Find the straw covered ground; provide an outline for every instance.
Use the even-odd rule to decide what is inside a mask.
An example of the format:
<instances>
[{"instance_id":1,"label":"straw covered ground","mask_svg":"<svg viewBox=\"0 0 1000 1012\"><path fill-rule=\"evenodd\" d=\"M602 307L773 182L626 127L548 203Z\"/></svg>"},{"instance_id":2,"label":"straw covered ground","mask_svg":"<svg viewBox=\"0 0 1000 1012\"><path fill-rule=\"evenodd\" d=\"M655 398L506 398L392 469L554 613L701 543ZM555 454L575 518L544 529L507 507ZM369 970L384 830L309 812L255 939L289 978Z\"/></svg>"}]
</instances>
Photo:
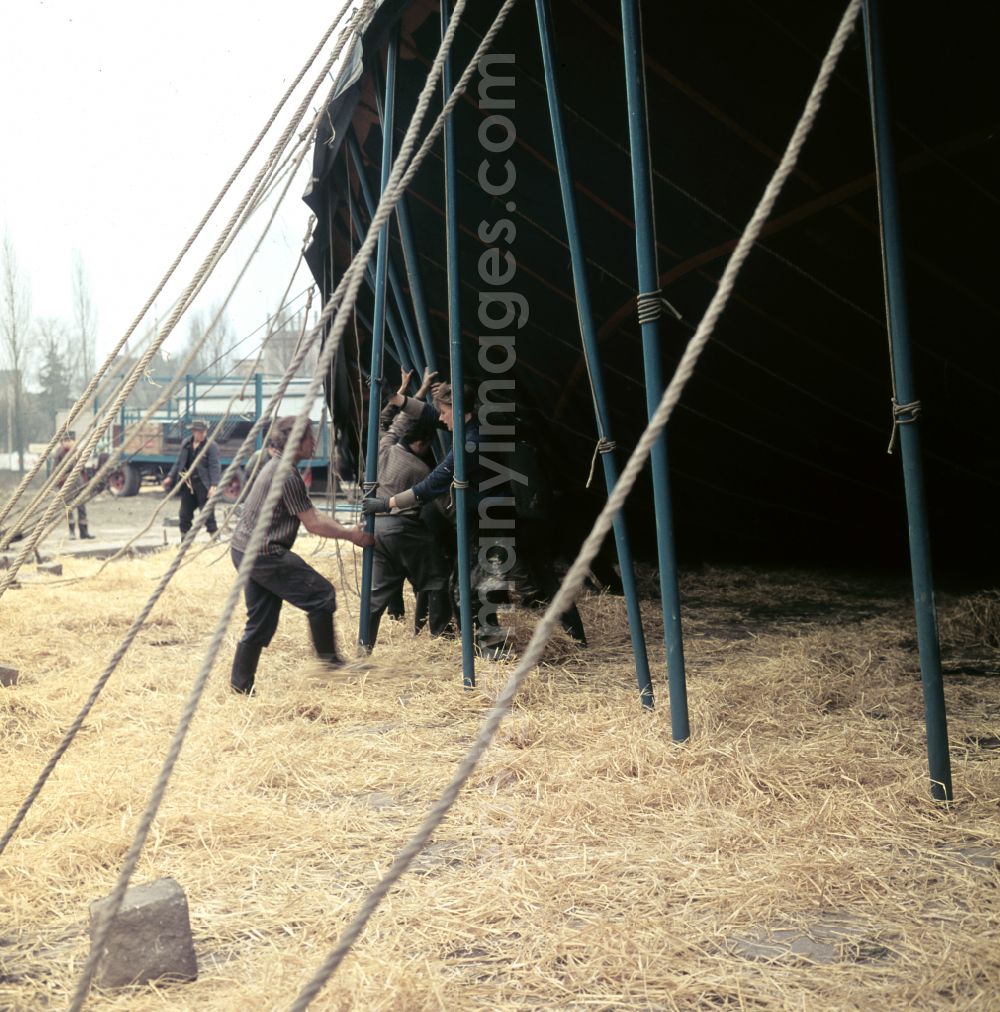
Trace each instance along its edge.
<instances>
[{"instance_id":1,"label":"straw covered ground","mask_svg":"<svg viewBox=\"0 0 1000 1012\"><path fill-rule=\"evenodd\" d=\"M639 709L622 599L590 593L581 604L592 647L580 652L565 638L555 641L431 844L389 896L313 1007L327 1009L1000 1009L1000 749L1000 594L988 592L939 600L956 799L950 806L930 800L912 610L905 588L823 575L705 569L682 578L692 739L673 744L661 662L657 663L658 708L652 715ZM258 698L236 698L227 689L228 666L242 615L233 621L132 884L172 876L188 896L200 974L196 982L92 993L87 1008L225 1010L287 1008L445 786L513 665L480 663L480 688L463 693L457 644L411 637L408 624L387 621L370 670L325 680L308 657L305 620L290 609L261 665ZM88 951L88 904L112 890L234 572L222 547L212 547L182 569L0 860L0 1008L66 1007ZM105 566L93 560L66 560L63 579L24 574L0 602L0 663L20 668L20 684L0 691L3 768L0 829L6 828L169 560L164 553ZM341 586L340 636L353 640L355 561L305 538L299 548ZM652 655L662 657L656 601L645 602ZM534 616L516 613L517 637L526 637Z\"/></svg>"}]
</instances>

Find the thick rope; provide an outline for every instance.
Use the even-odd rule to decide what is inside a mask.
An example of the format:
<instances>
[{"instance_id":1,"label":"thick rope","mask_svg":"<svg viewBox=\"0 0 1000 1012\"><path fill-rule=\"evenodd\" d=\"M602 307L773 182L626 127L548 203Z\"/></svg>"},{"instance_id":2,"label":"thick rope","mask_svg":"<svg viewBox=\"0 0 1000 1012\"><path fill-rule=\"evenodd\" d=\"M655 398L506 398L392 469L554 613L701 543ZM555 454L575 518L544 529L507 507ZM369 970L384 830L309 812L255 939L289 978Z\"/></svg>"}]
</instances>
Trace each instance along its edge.
<instances>
[{"instance_id":1,"label":"thick rope","mask_svg":"<svg viewBox=\"0 0 1000 1012\"><path fill-rule=\"evenodd\" d=\"M302 990L291 1007L292 1012L299 1012L306 1008L345 957L386 894L401 877L443 819L494 737L524 679L540 660L545 645L563 613L578 595L592 562L668 420L732 292L740 270L773 209L776 199L796 162L819 109L820 101L859 12L861 0L851 0L830 46L796 129L773 177L728 262L718 288L695 334L691 339L673 377L585 543L555 597L546 610L516 668L481 727L474 742L442 796L380 882L369 893L360 910L314 978Z\"/></svg>"},{"instance_id":2,"label":"thick rope","mask_svg":"<svg viewBox=\"0 0 1000 1012\"><path fill-rule=\"evenodd\" d=\"M229 301L241 282L254 256L258 251L275 220L280 202L286 197L294 175L294 170L289 175L278 203L243 266L234 281L221 305L204 333L189 349L171 381L161 389L157 397L134 426L135 430L141 431L143 426L153 418L162 406L166 403L179 387L182 379L207 341L210 334L221 318ZM66 504L62 488L58 490L66 509L70 510L82 502L88 501L91 496L91 489L97 485L103 477L113 470L124 455L128 436L124 433L122 443L97 470L85 487L78 492L73 500ZM159 505L144 530L140 532L110 559L105 561L105 565L122 556L140 535L148 530L167 502L174 498L181 487L179 483ZM59 520L57 516L45 523L49 513L46 511L32 531L41 530L36 541L45 536ZM199 452L193 463L196 467L214 438L214 432ZM230 399L216 433L228 418L237 395ZM220 257L229 249L236 233L234 231L227 239L220 252ZM193 300L207 281L207 274L188 302ZM290 279L285 292L286 297L295 276ZM305 152L304 148L297 162L295 168L300 164ZM43 495L44 487L36 498L35 503ZM47 483L46 488L52 485L55 476ZM257 359L263 354L263 344ZM61 466L57 471L57 475L62 472Z\"/></svg>"},{"instance_id":3,"label":"thick rope","mask_svg":"<svg viewBox=\"0 0 1000 1012\"><path fill-rule=\"evenodd\" d=\"M87 425L72 452L64 457L51 471L46 480L30 502L10 524L5 533L0 531L0 551L7 550L17 534L22 533L26 524L32 525L37 521L31 518L40 514L40 505L56 492L62 477L68 474L97 422L97 418L93 418ZM110 396L109 391L115 389L117 380L106 376L97 387L93 397L105 400ZM92 479L87 485L87 489L93 487L94 483ZM37 474L40 465L31 474ZM10 503L12 509L15 500Z\"/></svg>"},{"instance_id":4,"label":"thick rope","mask_svg":"<svg viewBox=\"0 0 1000 1012\"><path fill-rule=\"evenodd\" d=\"M476 69L481 53L477 51L417 155L404 173L404 167L415 145L419 128L435 90L435 82L445 55L452 42L460 13L467 0L458 0L452 23L443 40L432 71L418 101L387 188L381 199L368 237L327 304L321 318L285 378L297 368L308 349L323 331L326 323L336 308L336 317L302 410L289 436L288 445L297 445L308 423L308 413L341 338L362 281L364 269L371 257L379 230L429 150L443 123L456 104ZM118 911L187 733L233 610L248 576L267 525L262 520L269 515L281 494L283 482L293 466L292 455L280 458L272 486L262 506L260 519L251 537L242 562L186 705L166 759L114 890L110 895L105 915L95 927L90 953L71 1006L71 1012L78 1012L88 992L110 925ZM497 30L515 0L507 0L498 17ZM367 11L373 6L373 0L368 0L362 10ZM197 521L188 538L198 530Z\"/></svg>"},{"instance_id":5,"label":"thick rope","mask_svg":"<svg viewBox=\"0 0 1000 1012\"><path fill-rule=\"evenodd\" d=\"M2 854L54 768L72 742L110 677L131 645L145 621L180 565L196 535L202 528L206 519L205 510L200 512L167 571L135 620L82 708L39 777L28 796L0 841L0 854ZM220 481L221 487L236 473L249 447L273 410L280 402L292 378L301 364L307 349L303 349L302 354L294 358L266 410L251 428L233 461ZM330 60L330 66L340 54L350 34L349 28L345 28ZM355 24L374 4L375 0L366 0L366 4L350 21Z\"/></svg>"},{"instance_id":6,"label":"thick rope","mask_svg":"<svg viewBox=\"0 0 1000 1012\"><path fill-rule=\"evenodd\" d=\"M163 329L138 362L129 381L124 384L118 398L106 409L103 422L91 436L66 483L72 484L96 445L97 441L110 425L155 354L166 340L200 286L217 264L222 248L233 234L236 226L280 153L287 145L289 138L301 121L306 109L342 50L343 42L337 42L322 71L300 103L292 119L283 132L214 246L205 259L168 319ZM13 581L21 565L34 550L42 535L43 525L49 522L60 506L56 500L50 503L41 522L0 582L0 598ZM354 12L341 38L345 38L351 27L359 18L359 12Z\"/></svg>"},{"instance_id":7,"label":"thick rope","mask_svg":"<svg viewBox=\"0 0 1000 1012\"><path fill-rule=\"evenodd\" d=\"M271 153L250 188L241 207L234 215L212 253L203 264L200 279L196 278L174 306L171 317L157 340L137 362L119 388L124 391L114 404L105 410L103 424L94 423L87 431L95 433L85 444L80 456L81 462L89 458L97 441L115 417L139 378L148 378L147 370L149 361L165 340L178 320L207 282L211 272L230 247L240 229L244 226L259 205L265 186L277 184L278 171L272 168L292 132L304 113L309 100L329 72L332 62L328 62L307 96L300 104L293 120ZM93 487L117 464L124 452L124 443L98 471L78 497L78 501L85 498L89 488ZM51 511L46 510L31 540L34 545L57 523ZM159 400L147 411L140 424L148 420L180 383L182 368L167 391L163 392ZM244 266L226 301L238 285L264 238L262 234ZM300 164L306 153L305 145L299 145L301 150L287 179L282 200L292 181L294 169ZM24 554L15 561L11 581L28 553L27 548ZM315 58L318 48L299 74L299 81ZM26 513L38 503L43 495L40 491ZM271 218L264 232L265 236L277 213L272 212ZM0 596L7 587L0 581ZM213 327L221 314L221 309L212 323ZM189 355L184 368L194 357ZM273 115L265 130L273 123ZM266 182L268 175L272 177L271 183ZM275 113L284 103L284 98Z\"/></svg>"},{"instance_id":8,"label":"thick rope","mask_svg":"<svg viewBox=\"0 0 1000 1012\"><path fill-rule=\"evenodd\" d=\"M123 336L109 354L45 449L0 512L0 525L4 521L55 447L59 444L80 413L90 401L91 396L163 289L267 134L280 112L350 8L350 2L344 2L336 17L306 62L291 83L271 113L269 118L192 233L173 262Z\"/></svg>"},{"instance_id":9,"label":"thick rope","mask_svg":"<svg viewBox=\"0 0 1000 1012\"><path fill-rule=\"evenodd\" d=\"M418 131L434 91L434 82L429 78L417 104L388 187L379 204L370 234L327 304L320 320L290 366L283 382L285 386L335 311L336 318L300 413L289 437L289 445L296 446L309 423L308 414L344 330L382 223L378 218L386 219L431 146L444 121L454 107L476 68L477 54L442 111L423 146L404 174L404 168L416 142ZM281 494L283 483L293 465L292 455L281 457L272 486L262 507L260 519L251 537L242 562L171 744L168 754L103 917L95 928L91 950L71 1006L72 1012L76 1012L85 1000L111 923L118 911L178 757L230 618L250 571L267 526L262 520L269 515ZM454 25L442 41L436 64L441 64L454 36ZM200 514L185 540L185 548L200 528L204 514ZM374 6L374 0L367 0L356 16L360 21ZM174 564L161 582L163 586L179 565L180 551ZM458 13L467 0L460 0L456 7L456 27ZM250 442L257 426L256 422L244 445ZM515 0L508 0L505 9L509 9Z\"/></svg>"}]
</instances>

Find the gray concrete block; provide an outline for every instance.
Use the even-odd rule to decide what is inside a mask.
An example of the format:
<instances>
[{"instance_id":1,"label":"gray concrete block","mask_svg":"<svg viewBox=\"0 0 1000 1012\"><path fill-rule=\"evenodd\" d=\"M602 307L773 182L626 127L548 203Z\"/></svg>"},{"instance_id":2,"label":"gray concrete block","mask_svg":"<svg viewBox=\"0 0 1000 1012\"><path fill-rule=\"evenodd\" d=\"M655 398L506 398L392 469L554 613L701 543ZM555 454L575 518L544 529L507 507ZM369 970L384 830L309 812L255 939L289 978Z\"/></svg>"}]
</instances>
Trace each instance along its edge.
<instances>
[{"instance_id":1,"label":"gray concrete block","mask_svg":"<svg viewBox=\"0 0 1000 1012\"><path fill-rule=\"evenodd\" d=\"M788 959L828 965L851 962L858 963L882 962L891 957L890 949L879 937L879 933L861 921L845 913L823 912L803 920L801 924L781 923L755 926L726 938L726 947L731 954L749 960L772 962Z\"/></svg>"},{"instance_id":2,"label":"gray concrete block","mask_svg":"<svg viewBox=\"0 0 1000 1012\"><path fill-rule=\"evenodd\" d=\"M179 527L180 520L178 516L165 516L163 519L163 527Z\"/></svg>"},{"instance_id":3,"label":"gray concrete block","mask_svg":"<svg viewBox=\"0 0 1000 1012\"><path fill-rule=\"evenodd\" d=\"M37 572L49 575L60 576L63 574L63 568L62 563L54 562L36 565Z\"/></svg>"},{"instance_id":4,"label":"gray concrete block","mask_svg":"<svg viewBox=\"0 0 1000 1012\"><path fill-rule=\"evenodd\" d=\"M19 670L15 668L0 665L0 686L12 686L17 683L19 675Z\"/></svg>"},{"instance_id":5,"label":"gray concrete block","mask_svg":"<svg viewBox=\"0 0 1000 1012\"><path fill-rule=\"evenodd\" d=\"M95 985L110 988L143 983L157 979L191 981L197 979L197 963L191 934L187 900L182 888L170 877L128 889L103 946L95 976ZM97 924L108 904L108 897L93 902L90 907L90 931L92 943Z\"/></svg>"}]
</instances>

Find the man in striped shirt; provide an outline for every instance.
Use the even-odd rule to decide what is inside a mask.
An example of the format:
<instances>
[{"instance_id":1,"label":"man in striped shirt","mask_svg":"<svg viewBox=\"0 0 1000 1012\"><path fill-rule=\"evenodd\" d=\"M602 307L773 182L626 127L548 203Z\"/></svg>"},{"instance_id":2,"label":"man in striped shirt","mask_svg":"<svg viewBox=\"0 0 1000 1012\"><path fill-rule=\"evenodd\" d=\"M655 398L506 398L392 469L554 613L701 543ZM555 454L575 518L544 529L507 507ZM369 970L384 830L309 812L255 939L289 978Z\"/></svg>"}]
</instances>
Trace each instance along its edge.
<instances>
[{"instance_id":1,"label":"man in striped shirt","mask_svg":"<svg viewBox=\"0 0 1000 1012\"><path fill-rule=\"evenodd\" d=\"M248 619L236 651L231 674L231 687L239 693L251 694L261 651L269 644L277 628L282 602L289 602L307 613L313 643L319 657L334 667L344 663L337 650L333 618L337 599L331 583L291 550L301 523L312 535L347 540L362 548L373 544L375 539L359 526L349 528L317 512L308 495L303 478L295 466L285 478L280 495L269 519L260 518L283 455L291 454L293 465L313 455L316 441L310 423L295 449L286 446L296 419L290 416L279 419L273 427L269 443L271 458L261 470L248 497L231 542L231 559L238 569L260 520L265 526L244 591Z\"/></svg>"}]
</instances>

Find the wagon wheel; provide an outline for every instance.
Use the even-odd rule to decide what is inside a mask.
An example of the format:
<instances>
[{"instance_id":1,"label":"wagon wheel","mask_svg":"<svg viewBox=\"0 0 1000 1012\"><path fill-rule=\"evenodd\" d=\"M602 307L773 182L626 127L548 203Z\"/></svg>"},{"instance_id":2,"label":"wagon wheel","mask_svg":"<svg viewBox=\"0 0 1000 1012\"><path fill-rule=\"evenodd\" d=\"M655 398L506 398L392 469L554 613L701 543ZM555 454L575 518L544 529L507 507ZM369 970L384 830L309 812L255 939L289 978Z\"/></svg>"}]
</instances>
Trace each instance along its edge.
<instances>
[{"instance_id":1,"label":"wagon wheel","mask_svg":"<svg viewBox=\"0 0 1000 1012\"><path fill-rule=\"evenodd\" d=\"M138 493L141 481L141 473L137 467L129 463L124 463L107 475L107 491L114 497L131 497Z\"/></svg>"}]
</instances>

